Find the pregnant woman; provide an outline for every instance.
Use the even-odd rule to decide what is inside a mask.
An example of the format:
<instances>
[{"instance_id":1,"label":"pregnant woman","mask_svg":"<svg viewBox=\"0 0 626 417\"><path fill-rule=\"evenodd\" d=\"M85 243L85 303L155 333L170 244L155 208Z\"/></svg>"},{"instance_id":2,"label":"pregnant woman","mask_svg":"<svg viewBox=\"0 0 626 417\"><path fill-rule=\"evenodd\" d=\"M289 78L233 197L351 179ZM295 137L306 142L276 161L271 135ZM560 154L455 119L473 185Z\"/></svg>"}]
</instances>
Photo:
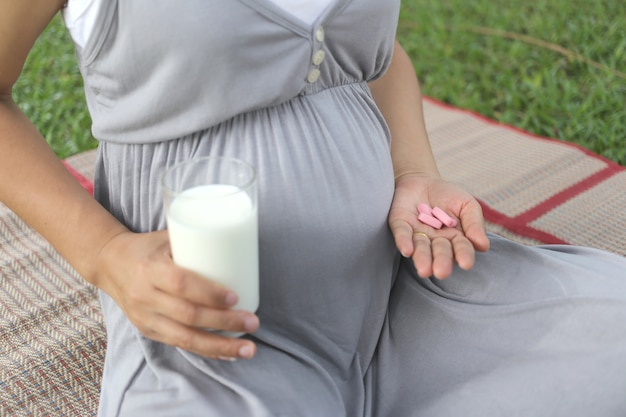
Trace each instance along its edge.
<instances>
[{"instance_id":1,"label":"pregnant woman","mask_svg":"<svg viewBox=\"0 0 626 417\"><path fill-rule=\"evenodd\" d=\"M100 416L432 416L617 416L626 414L626 260L613 254L577 247L553 246L530 248L485 233L480 208L473 196L439 177L423 124L419 86L409 59L395 39L400 0L188 0L184 1L96 0L1 1L0 7L0 199L46 237L86 280L99 287L108 335L108 348L102 384ZM176 266L170 256L160 184L163 171L177 163L201 156L231 156L257 167L259 192L260 306L256 312L236 310L237 293ZM11 98L11 88L35 39L60 9L75 44L95 137L99 140L94 200L77 185ZM435 229L417 220L419 204L440 207L458 221L457 226ZM247 333L238 339L207 332L206 328ZM29 169L16 180L8 174L28 165Z\"/></svg>"}]
</instances>

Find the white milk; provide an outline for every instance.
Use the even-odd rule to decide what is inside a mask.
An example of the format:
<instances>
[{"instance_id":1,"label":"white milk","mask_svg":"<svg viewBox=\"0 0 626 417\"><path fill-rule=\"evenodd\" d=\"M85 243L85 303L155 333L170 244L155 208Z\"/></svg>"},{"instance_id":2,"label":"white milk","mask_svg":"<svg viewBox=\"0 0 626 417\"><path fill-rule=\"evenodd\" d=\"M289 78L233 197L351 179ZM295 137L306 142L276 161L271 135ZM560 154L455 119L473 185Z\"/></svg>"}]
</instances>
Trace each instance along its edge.
<instances>
[{"instance_id":1,"label":"white milk","mask_svg":"<svg viewBox=\"0 0 626 417\"><path fill-rule=\"evenodd\" d=\"M233 307L253 312L257 310L259 303L258 229L257 224L257 210L249 196L235 186L225 185L205 185L191 188L182 192L171 202L167 217L170 241L174 262L180 266L194 271L207 278L225 285L237 293L240 301Z\"/></svg>"}]
</instances>

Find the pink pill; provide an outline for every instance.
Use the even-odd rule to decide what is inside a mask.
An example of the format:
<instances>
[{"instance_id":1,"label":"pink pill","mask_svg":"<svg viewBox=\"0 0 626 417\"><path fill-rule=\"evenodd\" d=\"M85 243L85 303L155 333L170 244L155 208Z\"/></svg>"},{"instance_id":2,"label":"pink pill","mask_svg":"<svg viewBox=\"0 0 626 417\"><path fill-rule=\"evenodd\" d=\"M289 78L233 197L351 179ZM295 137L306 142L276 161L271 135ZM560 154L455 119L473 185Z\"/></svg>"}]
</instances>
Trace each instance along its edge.
<instances>
[{"instance_id":1,"label":"pink pill","mask_svg":"<svg viewBox=\"0 0 626 417\"><path fill-rule=\"evenodd\" d=\"M439 220L448 227L455 227L457 224L456 220L449 216L445 211L438 207L434 207L432 210L432 215Z\"/></svg>"},{"instance_id":2,"label":"pink pill","mask_svg":"<svg viewBox=\"0 0 626 417\"><path fill-rule=\"evenodd\" d=\"M440 229L442 227L443 223L434 217L429 214L424 213L420 213L418 216L418 220L423 223L436 229Z\"/></svg>"},{"instance_id":3,"label":"pink pill","mask_svg":"<svg viewBox=\"0 0 626 417\"><path fill-rule=\"evenodd\" d=\"M431 208L428 204L424 203L420 203L417 207L418 208L418 212L421 213L429 214L429 216L432 212L432 210Z\"/></svg>"}]
</instances>

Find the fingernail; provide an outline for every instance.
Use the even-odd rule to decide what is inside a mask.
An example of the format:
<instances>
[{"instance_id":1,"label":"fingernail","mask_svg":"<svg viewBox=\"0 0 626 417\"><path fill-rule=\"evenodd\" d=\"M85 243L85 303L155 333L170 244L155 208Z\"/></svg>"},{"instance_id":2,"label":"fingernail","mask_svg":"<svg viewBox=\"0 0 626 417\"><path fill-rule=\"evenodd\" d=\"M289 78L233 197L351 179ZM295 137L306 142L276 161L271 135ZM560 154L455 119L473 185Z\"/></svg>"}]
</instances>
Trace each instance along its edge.
<instances>
[{"instance_id":1,"label":"fingernail","mask_svg":"<svg viewBox=\"0 0 626 417\"><path fill-rule=\"evenodd\" d=\"M252 357L253 355L253 350L250 346L246 345L244 345L239 349L238 353L241 358L248 359Z\"/></svg>"},{"instance_id":2,"label":"fingernail","mask_svg":"<svg viewBox=\"0 0 626 417\"><path fill-rule=\"evenodd\" d=\"M244 327L246 332L251 332L257 329L259 324L259 321L257 317L258 316L251 315L253 316L249 316L249 315L244 317Z\"/></svg>"},{"instance_id":3,"label":"fingernail","mask_svg":"<svg viewBox=\"0 0 626 417\"><path fill-rule=\"evenodd\" d=\"M227 291L225 298L225 303L230 306L231 306L237 303L238 299L237 294L231 291L229 291L228 293Z\"/></svg>"}]
</instances>

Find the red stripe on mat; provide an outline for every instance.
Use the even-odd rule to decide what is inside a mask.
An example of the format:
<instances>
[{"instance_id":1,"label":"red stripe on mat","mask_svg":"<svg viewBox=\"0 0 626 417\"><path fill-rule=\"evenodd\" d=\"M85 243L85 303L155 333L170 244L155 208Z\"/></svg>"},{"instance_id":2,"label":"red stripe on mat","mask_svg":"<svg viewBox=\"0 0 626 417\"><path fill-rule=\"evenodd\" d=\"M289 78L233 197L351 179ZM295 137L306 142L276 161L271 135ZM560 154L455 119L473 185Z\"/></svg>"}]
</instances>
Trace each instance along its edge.
<instances>
[{"instance_id":1,"label":"red stripe on mat","mask_svg":"<svg viewBox=\"0 0 626 417\"><path fill-rule=\"evenodd\" d=\"M546 213L590 189L618 173L623 171L623 169L618 169L610 166L602 170L559 192L546 200L523 213L518 215L513 219L523 224L527 224L537 219Z\"/></svg>"},{"instance_id":2,"label":"red stripe on mat","mask_svg":"<svg viewBox=\"0 0 626 417\"><path fill-rule=\"evenodd\" d=\"M491 223L498 225L518 235L533 239L548 244L566 244L570 243L559 238L554 235L532 227L525 223L520 222L516 217L510 217L492 208L482 201L478 200L482 208L485 219Z\"/></svg>"}]
</instances>

